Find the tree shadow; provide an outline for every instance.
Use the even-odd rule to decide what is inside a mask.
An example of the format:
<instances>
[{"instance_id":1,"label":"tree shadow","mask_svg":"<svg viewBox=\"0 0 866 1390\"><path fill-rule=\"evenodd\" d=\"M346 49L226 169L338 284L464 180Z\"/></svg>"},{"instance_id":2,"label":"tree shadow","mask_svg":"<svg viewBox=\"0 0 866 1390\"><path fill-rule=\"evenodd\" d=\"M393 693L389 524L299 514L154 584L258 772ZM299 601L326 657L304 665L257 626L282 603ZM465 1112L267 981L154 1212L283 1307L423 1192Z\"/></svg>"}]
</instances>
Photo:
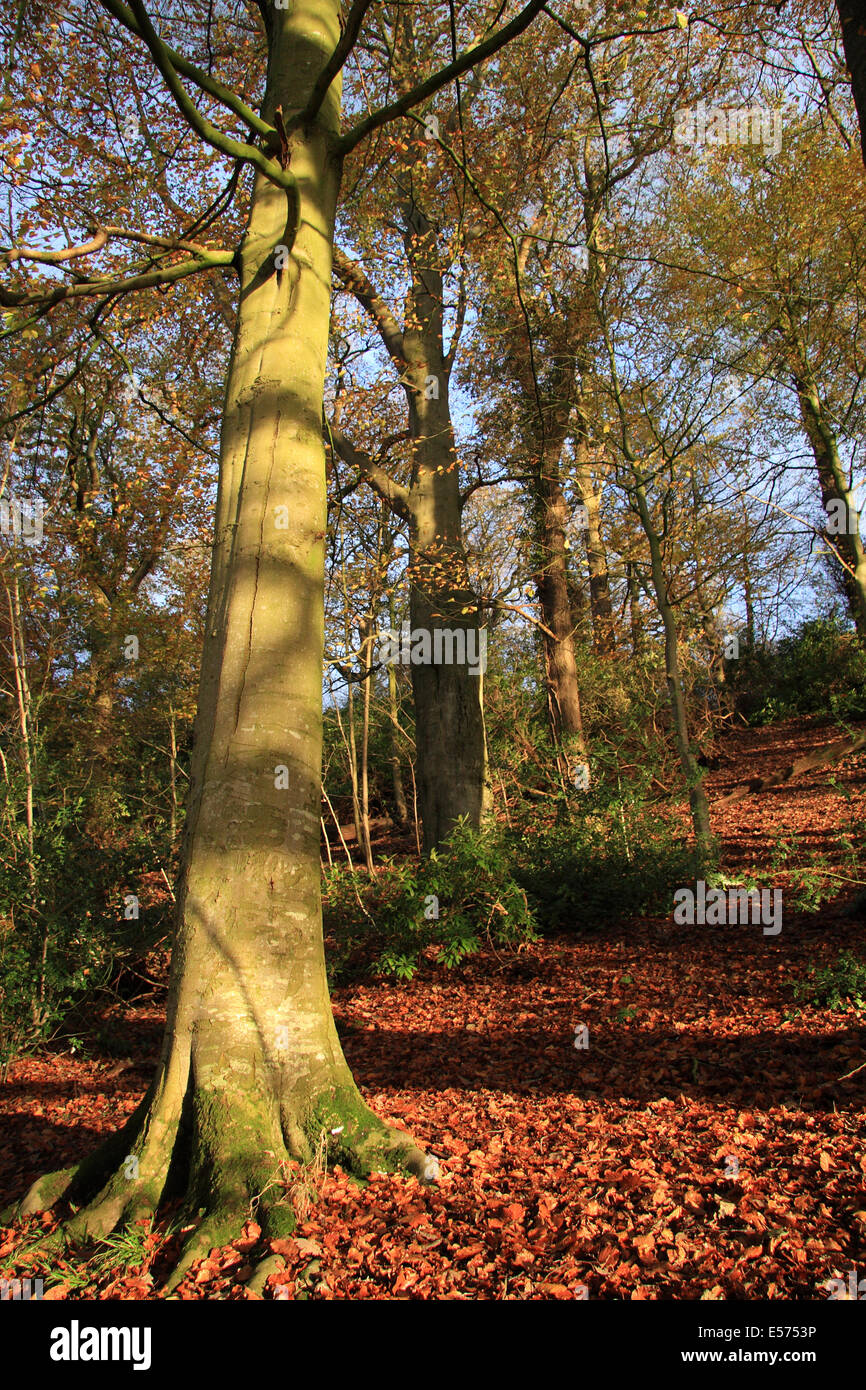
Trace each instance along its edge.
<instances>
[{"instance_id":1,"label":"tree shadow","mask_svg":"<svg viewBox=\"0 0 866 1390\"><path fill-rule=\"evenodd\" d=\"M866 1100L866 1069L844 1081L839 1079L853 1069L852 1055L866 1044L866 1028L852 1026L841 1028L828 1037L801 1032L753 1031L730 1036L702 1028L686 1033L664 1028L590 1025L587 1049L576 1049L574 1035L557 1022L548 1029L530 1028L476 1033L461 1029L430 1032L378 1029L356 1033L338 1023L346 1056L360 1084L374 1089L499 1090L518 1095L573 1095L608 1102L633 1101L643 1105L674 1095L764 1109L791 1103L800 1108L862 1108Z\"/></svg>"}]
</instances>

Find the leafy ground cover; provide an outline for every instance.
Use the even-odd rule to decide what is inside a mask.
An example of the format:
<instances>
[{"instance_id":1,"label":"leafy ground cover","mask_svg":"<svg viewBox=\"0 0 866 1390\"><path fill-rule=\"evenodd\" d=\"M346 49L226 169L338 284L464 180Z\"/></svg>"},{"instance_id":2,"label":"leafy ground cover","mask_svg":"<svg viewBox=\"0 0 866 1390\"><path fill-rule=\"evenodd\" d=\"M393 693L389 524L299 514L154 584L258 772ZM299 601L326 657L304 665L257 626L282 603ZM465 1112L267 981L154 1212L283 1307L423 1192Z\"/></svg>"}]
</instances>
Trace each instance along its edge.
<instances>
[{"instance_id":1,"label":"leafy ground cover","mask_svg":"<svg viewBox=\"0 0 866 1390\"><path fill-rule=\"evenodd\" d=\"M390 1298L826 1299L826 1281L866 1265L866 1155L863 1142L865 1010L855 1002L809 1002L796 985L848 954L866 959L857 830L866 810L863 758L732 805L718 816L726 872L780 882L787 896L782 933L766 938L759 927L680 926L660 917L634 920L602 933L568 932L536 941L507 958L485 946L453 972L427 959L411 980L358 982L335 991L335 1011L350 1066L375 1110L414 1133L441 1162L440 1181L432 1186L380 1174L361 1187L342 1172L317 1165L277 1174L300 1219L293 1238L264 1242L252 1208L242 1238L193 1267L175 1295L184 1298ZM42 1171L71 1164L132 1112L149 1079L163 1023L157 994L95 1021L99 1042L86 1057L55 1051L12 1063L0 1100L0 1205L12 1201ZM44 1275L46 1297L154 1299L183 1235L168 1219L45 1263L17 1253L52 1217L0 1231L0 1273ZM764 775L830 738L827 730L792 722L730 734L710 786L720 796L746 775Z\"/></svg>"}]
</instances>

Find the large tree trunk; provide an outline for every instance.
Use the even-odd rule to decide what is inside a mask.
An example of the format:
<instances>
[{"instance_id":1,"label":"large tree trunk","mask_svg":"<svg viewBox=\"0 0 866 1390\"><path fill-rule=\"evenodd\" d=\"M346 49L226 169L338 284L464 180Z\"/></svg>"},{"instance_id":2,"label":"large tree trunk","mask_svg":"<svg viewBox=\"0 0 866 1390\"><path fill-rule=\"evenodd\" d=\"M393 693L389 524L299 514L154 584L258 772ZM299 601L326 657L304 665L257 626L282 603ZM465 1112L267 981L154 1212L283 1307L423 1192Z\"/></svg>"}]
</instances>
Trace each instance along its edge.
<instances>
[{"instance_id":1,"label":"large tree trunk","mask_svg":"<svg viewBox=\"0 0 866 1390\"><path fill-rule=\"evenodd\" d=\"M795 378L802 423L812 449L825 510L835 503L841 515L841 528L836 533L828 529L828 539L836 550L842 563L842 581L849 612L861 643L866 644L866 554L860 533L860 516L839 454L837 440L813 380L804 374Z\"/></svg>"},{"instance_id":2,"label":"large tree trunk","mask_svg":"<svg viewBox=\"0 0 866 1390\"><path fill-rule=\"evenodd\" d=\"M420 422L425 432L414 437L421 462L412 495L410 615L412 630L430 634L431 660L412 661L411 670L416 726L418 789L425 853L440 845L461 816L473 827L478 828L488 799L486 745L482 703L482 673L467 660L436 661L436 631L466 634L453 642L466 641L465 652L481 655L477 600L471 588L461 535L456 463L451 443L451 466L443 470L429 465L428 457L441 457L441 435L432 412L425 411ZM450 653L450 639L440 638L442 657ZM448 415L439 423L451 436Z\"/></svg>"},{"instance_id":3,"label":"large tree trunk","mask_svg":"<svg viewBox=\"0 0 866 1390\"><path fill-rule=\"evenodd\" d=\"M407 398L412 462L410 486L399 485L341 434L336 418L330 434L339 453L410 526L410 617L412 629L426 634L432 656L425 658L420 642L410 665L415 709L419 799L426 852L439 845L462 816L476 829L491 804L480 676L466 661L437 661L436 633L450 629L477 656L480 651L480 627L477 598L472 590L462 536L462 501L449 398L449 384L454 344L446 357L443 345L443 273L436 229L411 197L404 203L404 244L411 277L403 331L360 267L341 254L337 255L338 275L371 315L399 373Z\"/></svg>"},{"instance_id":4,"label":"large tree trunk","mask_svg":"<svg viewBox=\"0 0 866 1390\"><path fill-rule=\"evenodd\" d=\"M210 593L166 1028L158 1074L126 1128L79 1168L41 1180L24 1199L23 1212L51 1205L62 1192L88 1203L71 1224L74 1234L103 1235L119 1222L152 1211L168 1192L185 1192L189 1210L205 1208L208 1217L188 1247L173 1279L199 1254L233 1235L255 1197L260 1224L270 1233L292 1227L291 1208L277 1203L284 1161L309 1159L322 1139L333 1156L355 1168L406 1166L423 1175L429 1161L410 1141L378 1120L362 1101L341 1050L328 998L321 927L319 829L322 720L323 584L326 502L321 417L329 316L330 252L340 171L328 151L339 113L339 84L334 84L315 123L291 137L291 164L301 195L299 228L287 268L275 271L274 248L286 240L287 194L258 176L240 257L240 306L227 387ZM291 11L273 10L266 116L300 107L339 36L339 0L295 0Z\"/></svg>"},{"instance_id":5,"label":"large tree trunk","mask_svg":"<svg viewBox=\"0 0 866 1390\"><path fill-rule=\"evenodd\" d=\"M444 356L442 311L444 290L435 228L413 203L406 208L405 246L412 273L412 313L402 334L412 453L412 483L409 493L410 531L410 615L412 629L429 633L433 660L412 662L411 669L416 722L418 785L425 853L440 845L461 816L477 829L490 802L480 669L467 660L435 661L437 630L465 633L466 651L480 655L481 630L476 596L472 590L462 536L462 502L449 399L450 368ZM441 642L443 657L450 649L445 641Z\"/></svg>"},{"instance_id":6,"label":"large tree trunk","mask_svg":"<svg viewBox=\"0 0 866 1390\"><path fill-rule=\"evenodd\" d=\"M850 75L852 91L859 120L863 160L866 165L866 18L864 14L862 0L837 0L837 9L841 25L845 58Z\"/></svg>"}]
</instances>

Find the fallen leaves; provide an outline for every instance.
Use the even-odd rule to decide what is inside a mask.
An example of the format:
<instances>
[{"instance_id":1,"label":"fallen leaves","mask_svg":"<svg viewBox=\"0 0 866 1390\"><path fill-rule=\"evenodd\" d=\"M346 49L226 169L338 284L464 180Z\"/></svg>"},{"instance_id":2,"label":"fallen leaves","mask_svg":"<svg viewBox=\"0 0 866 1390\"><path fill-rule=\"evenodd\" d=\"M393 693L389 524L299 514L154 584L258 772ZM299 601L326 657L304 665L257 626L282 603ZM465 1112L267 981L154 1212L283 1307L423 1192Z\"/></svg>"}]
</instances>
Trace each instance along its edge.
<instances>
[{"instance_id":1,"label":"fallen leaves","mask_svg":"<svg viewBox=\"0 0 866 1390\"><path fill-rule=\"evenodd\" d=\"M481 952L458 975L430 969L405 986L376 982L338 991L334 1008L350 1064L372 1106L414 1134L442 1164L438 1185L376 1174L361 1188L338 1168L329 1171L293 1236L269 1241L252 1218L229 1247L209 1252L178 1289L180 1298L574 1299L583 1297L631 1299L823 1298L834 1270L862 1267L866 1234L866 1160L861 1139L866 1070L840 1081L862 1052L862 1018L809 1011L791 1021L789 981L821 950L829 955L857 942L859 927L836 911L824 910L815 918L786 917L782 937L675 927L669 922L641 921L597 935L541 941L515 965ZM127 1119L147 1084L162 1025L155 1013L128 1009L123 1028L124 1063L50 1054L13 1063L1 1102L0 1203L19 1195L42 1170L75 1162ZM44 1297L153 1298L180 1240L158 1228L141 1242L142 1264L92 1273L85 1257L55 1263ZM802 793L790 789L770 804L746 803L726 811L723 823L742 848L762 843L778 811ZM0 1275L12 1271L22 1237L54 1228L48 1215L0 1234ZM589 1027L589 1049L573 1048L573 1023L578 1014ZM809 823L827 828L833 816L811 798ZM747 730L751 761L766 731ZM630 1023L616 1016L624 1005L638 1011Z\"/></svg>"}]
</instances>

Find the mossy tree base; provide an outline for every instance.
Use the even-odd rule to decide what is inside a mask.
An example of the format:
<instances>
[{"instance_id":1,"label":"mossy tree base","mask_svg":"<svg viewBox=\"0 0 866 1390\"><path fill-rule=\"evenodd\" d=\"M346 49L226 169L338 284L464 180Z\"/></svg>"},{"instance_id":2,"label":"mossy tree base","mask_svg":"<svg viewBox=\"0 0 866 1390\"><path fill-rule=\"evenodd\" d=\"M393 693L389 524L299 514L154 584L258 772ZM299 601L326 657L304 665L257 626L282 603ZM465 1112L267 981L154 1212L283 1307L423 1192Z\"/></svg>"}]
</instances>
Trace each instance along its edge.
<instances>
[{"instance_id":1,"label":"mossy tree base","mask_svg":"<svg viewBox=\"0 0 866 1390\"><path fill-rule=\"evenodd\" d=\"M290 1235L297 1222L287 1188L292 1165L321 1161L339 1164L359 1177L377 1171L405 1172L429 1183L439 1174L436 1159L423 1153L410 1136L386 1124L369 1109L354 1086L339 1085L319 1093L303 1115L291 1115L271 1097L247 1102L237 1095L190 1093L172 1126L159 1115L159 1100L147 1095L127 1125L78 1166L40 1176L17 1207L6 1213L19 1219L66 1202L78 1207L54 1235L31 1246L45 1256L71 1245L102 1238L143 1218L156 1216L162 1204L182 1195L184 1213L195 1225L165 1286L172 1291L196 1261L238 1237L245 1222L254 1217L267 1240Z\"/></svg>"}]
</instances>

